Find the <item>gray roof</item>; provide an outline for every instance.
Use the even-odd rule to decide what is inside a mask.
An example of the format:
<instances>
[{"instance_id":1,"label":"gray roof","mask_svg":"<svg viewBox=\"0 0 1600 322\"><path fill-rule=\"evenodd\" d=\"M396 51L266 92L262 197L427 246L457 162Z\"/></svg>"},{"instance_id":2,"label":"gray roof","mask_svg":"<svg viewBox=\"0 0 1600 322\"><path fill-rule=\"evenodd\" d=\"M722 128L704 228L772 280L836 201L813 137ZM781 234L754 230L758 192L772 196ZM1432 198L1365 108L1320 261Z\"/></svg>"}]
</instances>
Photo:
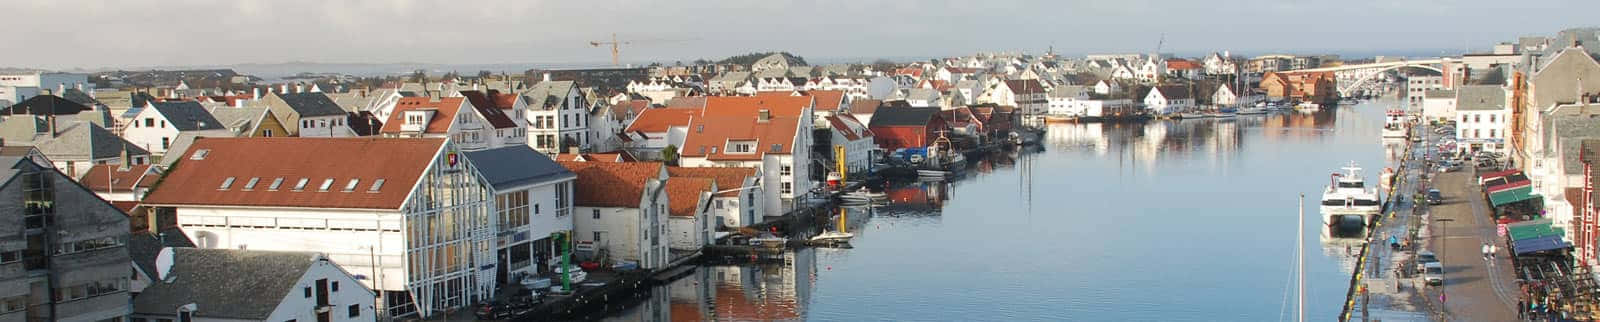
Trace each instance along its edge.
<instances>
[{"instance_id":1,"label":"gray roof","mask_svg":"<svg viewBox=\"0 0 1600 322\"><path fill-rule=\"evenodd\" d=\"M465 155L496 190L512 189L521 186L543 182L576 178L576 175L563 166L559 165L549 157L532 149L524 144L486 150L465 152Z\"/></svg>"},{"instance_id":2,"label":"gray roof","mask_svg":"<svg viewBox=\"0 0 1600 322\"><path fill-rule=\"evenodd\" d=\"M82 105L92 107L98 105L103 105L102 103L81 90L74 88L68 88L61 93L61 96L66 99Z\"/></svg>"},{"instance_id":3,"label":"gray roof","mask_svg":"<svg viewBox=\"0 0 1600 322\"><path fill-rule=\"evenodd\" d=\"M192 101L182 102L151 102L150 106L167 119L167 122L180 131L219 129L224 128L200 103Z\"/></svg>"},{"instance_id":4,"label":"gray roof","mask_svg":"<svg viewBox=\"0 0 1600 322\"><path fill-rule=\"evenodd\" d=\"M933 89L919 88L908 89L907 95L907 99L931 101L936 101L941 98L940 91Z\"/></svg>"},{"instance_id":5,"label":"gray roof","mask_svg":"<svg viewBox=\"0 0 1600 322\"><path fill-rule=\"evenodd\" d=\"M44 128L48 125L44 121L34 117L12 117L0 123L0 136L9 144L31 144L50 159L58 161L76 161L81 162L118 157L125 148L131 156L149 155L149 152L95 124L82 121L58 119L57 136L51 137Z\"/></svg>"},{"instance_id":6,"label":"gray roof","mask_svg":"<svg viewBox=\"0 0 1600 322\"><path fill-rule=\"evenodd\" d=\"M253 129L259 124L255 123L262 120L268 109L264 107L217 107L210 111L214 118L225 128L233 131L236 135Z\"/></svg>"},{"instance_id":7,"label":"gray roof","mask_svg":"<svg viewBox=\"0 0 1600 322\"><path fill-rule=\"evenodd\" d=\"M189 147L197 138L208 137L218 138L237 137L237 133L228 129L211 129L213 130L190 131L180 133L175 137L159 162L162 167L169 168L178 160L184 155ZM170 158L165 156L175 156Z\"/></svg>"},{"instance_id":8,"label":"gray roof","mask_svg":"<svg viewBox=\"0 0 1600 322\"><path fill-rule=\"evenodd\" d=\"M155 281L133 300L135 314L169 315L181 306L194 302L199 308L194 317L265 320L295 288L297 282L304 276L315 260L322 258L315 252L282 252L222 249L173 248L173 262L170 272L170 281Z\"/></svg>"},{"instance_id":9,"label":"gray roof","mask_svg":"<svg viewBox=\"0 0 1600 322\"><path fill-rule=\"evenodd\" d=\"M535 84L521 94L529 100L528 107L531 109L545 109L548 107L553 108L567 97L571 93L572 89L576 84L572 81L546 81Z\"/></svg>"},{"instance_id":10,"label":"gray roof","mask_svg":"<svg viewBox=\"0 0 1600 322\"><path fill-rule=\"evenodd\" d=\"M1582 164L1578 161L1582 139L1600 138L1600 114L1559 115L1553 122L1557 133L1553 134L1560 139L1560 149L1564 173L1569 175L1582 174Z\"/></svg>"},{"instance_id":11,"label":"gray roof","mask_svg":"<svg viewBox=\"0 0 1600 322\"><path fill-rule=\"evenodd\" d=\"M1468 86L1462 86L1457 92L1457 111L1485 111L1504 110L1506 107L1506 99L1505 90L1498 86L1492 85L1470 85Z\"/></svg>"},{"instance_id":12,"label":"gray roof","mask_svg":"<svg viewBox=\"0 0 1600 322\"><path fill-rule=\"evenodd\" d=\"M157 275L155 262L160 250L165 247L178 247L195 248L195 244L189 239L179 227L172 227L161 230L160 235L156 233L147 231L132 233L127 244L127 248L130 256L136 266L151 278Z\"/></svg>"},{"instance_id":13,"label":"gray roof","mask_svg":"<svg viewBox=\"0 0 1600 322\"><path fill-rule=\"evenodd\" d=\"M1067 85L1069 86L1059 86L1053 89L1049 94L1050 97L1064 98L1069 97L1076 97L1085 92L1089 89L1085 86Z\"/></svg>"},{"instance_id":14,"label":"gray roof","mask_svg":"<svg viewBox=\"0 0 1600 322\"><path fill-rule=\"evenodd\" d=\"M303 93L277 94L287 105L302 117L313 117L324 116L345 115L345 111L335 102L322 93L316 92L306 92Z\"/></svg>"},{"instance_id":15,"label":"gray roof","mask_svg":"<svg viewBox=\"0 0 1600 322\"><path fill-rule=\"evenodd\" d=\"M1433 89L1424 91L1424 98L1454 98L1456 95L1455 90L1439 89Z\"/></svg>"}]
</instances>

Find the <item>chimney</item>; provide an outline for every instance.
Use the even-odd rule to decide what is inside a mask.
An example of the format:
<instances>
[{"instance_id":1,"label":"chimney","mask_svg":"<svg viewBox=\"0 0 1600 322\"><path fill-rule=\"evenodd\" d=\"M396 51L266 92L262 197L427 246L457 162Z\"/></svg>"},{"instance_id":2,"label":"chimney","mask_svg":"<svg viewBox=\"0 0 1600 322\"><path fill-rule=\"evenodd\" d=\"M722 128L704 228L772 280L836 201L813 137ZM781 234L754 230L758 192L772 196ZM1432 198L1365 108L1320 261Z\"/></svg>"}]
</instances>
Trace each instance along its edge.
<instances>
[{"instance_id":1,"label":"chimney","mask_svg":"<svg viewBox=\"0 0 1600 322\"><path fill-rule=\"evenodd\" d=\"M56 84L58 85L55 93L54 94L60 96L58 95L62 95L64 92L66 88L66 84L64 83L60 83Z\"/></svg>"},{"instance_id":2,"label":"chimney","mask_svg":"<svg viewBox=\"0 0 1600 322\"><path fill-rule=\"evenodd\" d=\"M46 119L47 123L46 129L48 130L51 137L54 138L58 136L57 130L56 117L53 113L53 111L50 112L53 114L48 114Z\"/></svg>"},{"instance_id":3,"label":"chimney","mask_svg":"<svg viewBox=\"0 0 1600 322\"><path fill-rule=\"evenodd\" d=\"M131 157L129 153L125 147L121 149L120 158L121 164L118 169L120 171L126 171L130 169L131 165Z\"/></svg>"},{"instance_id":4,"label":"chimney","mask_svg":"<svg viewBox=\"0 0 1600 322\"><path fill-rule=\"evenodd\" d=\"M758 122L769 122L771 119L771 115L770 110L766 109L760 109L758 112Z\"/></svg>"},{"instance_id":5,"label":"chimney","mask_svg":"<svg viewBox=\"0 0 1600 322\"><path fill-rule=\"evenodd\" d=\"M295 93L300 93L304 91L304 88L302 84L296 83L295 86Z\"/></svg>"},{"instance_id":6,"label":"chimney","mask_svg":"<svg viewBox=\"0 0 1600 322\"><path fill-rule=\"evenodd\" d=\"M544 72L542 75L542 80L547 82L550 81L551 81L551 74L548 72Z\"/></svg>"},{"instance_id":7,"label":"chimney","mask_svg":"<svg viewBox=\"0 0 1600 322\"><path fill-rule=\"evenodd\" d=\"M290 86L286 83L284 84L280 84L280 89L279 94L284 94L288 93L289 87Z\"/></svg>"},{"instance_id":8,"label":"chimney","mask_svg":"<svg viewBox=\"0 0 1600 322\"><path fill-rule=\"evenodd\" d=\"M84 84L80 82L79 83L75 83L75 88L81 91L84 89Z\"/></svg>"},{"instance_id":9,"label":"chimney","mask_svg":"<svg viewBox=\"0 0 1600 322\"><path fill-rule=\"evenodd\" d=\"M258 100L261 98L260 89L259 87L255 87L257 88L252 88L252 100Z\"/></svg>"},{"instance_id":10,"label":"chimney","mask_svg":"<svg viewBox=\"0 0 1600 322\"><path fill-rule=\"evenodd\" d=\"M580 149L577 147L568 147L568 149L567 153L571 154L576 155L580 153Z\"/></svg>"}]
</instances>

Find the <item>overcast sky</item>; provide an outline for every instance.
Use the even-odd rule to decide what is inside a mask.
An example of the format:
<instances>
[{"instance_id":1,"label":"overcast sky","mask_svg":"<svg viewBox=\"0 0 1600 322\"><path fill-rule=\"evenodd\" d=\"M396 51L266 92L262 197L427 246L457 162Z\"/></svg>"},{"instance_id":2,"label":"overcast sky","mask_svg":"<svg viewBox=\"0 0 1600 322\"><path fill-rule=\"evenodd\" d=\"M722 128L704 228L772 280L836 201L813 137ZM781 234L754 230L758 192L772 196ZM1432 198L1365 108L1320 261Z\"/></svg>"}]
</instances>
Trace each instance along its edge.
<instances>
[{"instance_id":1,"label":"overcast sky","mask_svg":"<svg viewBox=\"0 0 1600 322\"><path fill-rule=\"evenodd\" d=\"M663 1L592 0L554 1L506 0L444 1L239 0L234 1L119 0L111 1L2 0L0 26L9 32L0 41L0 66L48 68L201 65L303 61L349 63L561 63L609 61L609 49L590 47L587 41L609 39L611 33L636 42L621 49L624 61L718 58L751 51L787 50L806 57L950 56L997 50L1025 50L1036 53L1053 44L1062 53L1152 51L1165 33L1164 52L1192 53L1227 50L1249 53L1278 52L1413 52L1481 48L1522 35L1550 35L1562 28L1596 24L1600 0L1078 0L1045 1L725 0Z\"/></svg>"}]
</instances>

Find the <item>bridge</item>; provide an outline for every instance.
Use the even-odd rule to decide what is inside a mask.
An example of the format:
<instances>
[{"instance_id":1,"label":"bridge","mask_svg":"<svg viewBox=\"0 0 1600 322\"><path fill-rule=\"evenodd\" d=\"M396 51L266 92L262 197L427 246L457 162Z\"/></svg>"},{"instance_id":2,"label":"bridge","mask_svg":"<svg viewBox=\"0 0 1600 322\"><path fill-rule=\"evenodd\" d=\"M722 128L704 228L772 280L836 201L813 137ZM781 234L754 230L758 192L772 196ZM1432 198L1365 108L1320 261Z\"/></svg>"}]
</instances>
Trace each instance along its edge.
<instances>
[{"instance_id":1,"label":"bridge","mask_svg":"<svg viewBox=\"0 0 1600 322\"><path fill-rule=\"evenodd\" d=\"M1287 71L1288 72L1334 72L1338 85L1338 91L1341 96L1348 96L1373 84L1373 80L1389 71L1405 68L1412 68L1429 70L1442 73L1442 65L1447 62L1455 62L1455 59L1447 58L1434 58L1432 59L1408 60L1362 64L1350 64L1338 66L1316 68Z\"/></svg>"}]
</instances>

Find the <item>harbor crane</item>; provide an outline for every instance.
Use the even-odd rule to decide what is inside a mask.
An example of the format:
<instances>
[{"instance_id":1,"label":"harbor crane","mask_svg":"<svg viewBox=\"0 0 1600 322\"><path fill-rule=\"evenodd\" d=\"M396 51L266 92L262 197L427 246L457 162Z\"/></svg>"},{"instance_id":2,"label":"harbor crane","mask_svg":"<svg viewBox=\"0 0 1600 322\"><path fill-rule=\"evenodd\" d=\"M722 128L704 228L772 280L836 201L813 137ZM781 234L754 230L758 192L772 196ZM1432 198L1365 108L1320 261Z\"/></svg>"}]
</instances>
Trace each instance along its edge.
<instances>
[{"instance_id":1,"label":"harbor crane","mask_svg":"<svg viewBox=\"0 0 1600 322\"><path fill-rule=\"evenodd\" d=\"M632 40L619 40L616 34L612 33L610 41L590 41L589 44L593 47L610 46L613 65L620 66L620 48L624 45L629 45L649 43L664 43L688 41L697 39L654 39Z\"/></svg>"}]
</instances>

